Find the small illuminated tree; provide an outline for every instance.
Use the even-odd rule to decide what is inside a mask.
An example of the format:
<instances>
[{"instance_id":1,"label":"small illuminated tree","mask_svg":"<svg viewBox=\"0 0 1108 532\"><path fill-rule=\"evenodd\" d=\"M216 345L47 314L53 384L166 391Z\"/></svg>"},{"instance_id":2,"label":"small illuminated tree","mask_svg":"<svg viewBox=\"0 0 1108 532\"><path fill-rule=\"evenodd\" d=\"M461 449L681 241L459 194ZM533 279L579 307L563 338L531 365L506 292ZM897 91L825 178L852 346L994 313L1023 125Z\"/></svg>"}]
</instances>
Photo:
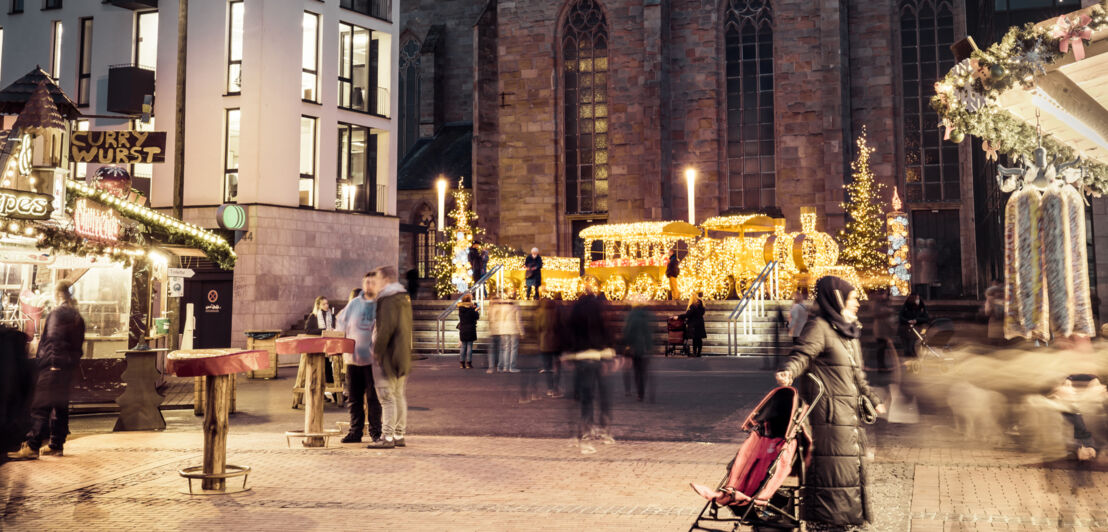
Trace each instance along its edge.
<instances>
[{"instance_id":1,"label":"small illuminated tree","mask_svg":"<svg viewBox=\"0 0 1108 532\"><path fill-rule=\"evenodd\" d=\"M851 165L854 180L845 186L849 200L841 204L848 217L845 228L839 233L838 238L841 248L840 259L842 263L853 266L864 275L884 274L888 267L886 232L884 228L885 204L881 199L881 191L885 188L884 184L877 182L870 166L870 156L874 150L868 145L865 127L856 142L857 154Z\"/></svg>"}]
</instances>

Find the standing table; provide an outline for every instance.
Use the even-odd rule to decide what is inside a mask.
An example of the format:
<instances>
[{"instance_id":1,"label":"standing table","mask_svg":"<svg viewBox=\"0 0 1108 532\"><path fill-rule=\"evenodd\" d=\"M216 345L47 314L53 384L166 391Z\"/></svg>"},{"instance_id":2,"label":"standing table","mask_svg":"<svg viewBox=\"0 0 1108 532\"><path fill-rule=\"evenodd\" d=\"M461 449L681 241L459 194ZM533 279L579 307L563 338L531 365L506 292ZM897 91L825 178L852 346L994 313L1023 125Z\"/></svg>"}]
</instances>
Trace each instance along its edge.
<instances>
[{"instance_id":1,"label":"standing table","mask_svg":"<svg viewBox=\"0 0 1108 532\"><path fill-rule=\"evenodd\" d=\"M266 368L270 362L265 350L246 351L235 349L195 349L174 351L167 358L167 371L181 377L205 377L203 462L201 466L185 467L178 473L189 480L189 492L193 494L192 479L202 479L202 494L232 493L246 489L246 478L250 471L250 467L226 464L226 442L228 430L229 400L229 388L232 374ZM227 491L225 479L243 475L244 481L241 490Z\"/></svg>"},{"instance_id":2,"label":"standing table","mask_svg":"<svg viewBox=\"0 0 1108 532\"><path fill-rule=\"evenodd\" d=\"M353 352L355 340L346 338L307 336L279 338L276 343L277 354L301 354L305 371L304 395L305 413L304 429L285 432L288 441L294 438L303 438L303 447L324 447L328 439L340 435L340 430L323 430L324 382L324 367L327 355L332 355Z\"/></svg>"}]
</instances>

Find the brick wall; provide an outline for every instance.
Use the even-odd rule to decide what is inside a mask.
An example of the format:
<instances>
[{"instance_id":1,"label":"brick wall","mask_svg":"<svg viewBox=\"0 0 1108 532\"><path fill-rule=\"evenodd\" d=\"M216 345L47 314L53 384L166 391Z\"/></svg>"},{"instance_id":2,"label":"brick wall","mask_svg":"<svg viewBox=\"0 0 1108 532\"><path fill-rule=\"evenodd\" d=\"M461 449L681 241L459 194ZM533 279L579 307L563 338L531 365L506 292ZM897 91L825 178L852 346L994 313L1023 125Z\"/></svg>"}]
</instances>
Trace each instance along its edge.
<instances>
[{"instance_id":1,"label":"brick wall","mask_svg":"<svg viewBox=\"0 0 1108 532\"><path fill-rule=\"evenodd\" d=\"M849 5L851 102L852 112L852 130L855 136L860 135L863 126L867 128L869 144L874 150L870 160L872 169L877 178L888 186L886 201L891 198L892 188L896 181L896 140L898 135L895 124L894 75L893 54L888 52L899 48L899 42L894 43L893 25L898 20L895 16L895 6L890 3L854 0ZM849 139L847 149L853 154L853 139ZM900 190L902 199L905 193Z\"/></svg>"},{"instance_id":2,"label":"brick wall","mask_svg":"<svg viewBox=\"0 0 1108 532\"><path fill-rule=\"evenodd\" d=\"M232 345L245 346L244 329L285 329L298 322L309 312L315 297L322 295L337 301L346 301L351 289L360 286L363 275L370 269L397 261L398 243L397 218L268 206L251 205L247 207L249 232L236 246L237 259L234 278L234 307L232 321ZM209 226L216 216L213 208L186 209L184 220Z\"/></svg>"}]
</instances>

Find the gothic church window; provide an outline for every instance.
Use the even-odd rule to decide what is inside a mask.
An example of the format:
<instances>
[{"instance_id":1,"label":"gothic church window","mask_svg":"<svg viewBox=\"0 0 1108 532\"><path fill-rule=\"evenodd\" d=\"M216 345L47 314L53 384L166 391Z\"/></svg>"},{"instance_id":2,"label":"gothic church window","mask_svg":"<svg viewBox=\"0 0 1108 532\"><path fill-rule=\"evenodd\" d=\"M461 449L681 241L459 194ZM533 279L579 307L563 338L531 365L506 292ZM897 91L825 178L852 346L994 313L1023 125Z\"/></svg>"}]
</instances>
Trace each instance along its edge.
<instances>
[{"instance_id":1,"label":"gothic church window","mask_svg":"<svg viewBox=\"0 0 1108 532\"><path fill-rule=\"evenodd\" d=\"M566 212L570 214L604 213L608 211L609 147L608 73L609 69L608 31L605 15L596 0L576 0L566 15L561 34L562 74L564 105L564 153Z\"/></svg>"},{"instance_id":2,"label":"gothic church window","mask_svg":"<svg viewBox=\"0 0 1108 532\"><path fill-rule=\"evenodd\" d=\"M733 209L755 209L775 205L775 149L772 9L768 0L728 0L724 19L727 122L727 168L726 175L727 205Z\"/></svg>"},{"instance_id":3,"label":"gothic church window","mask_svg":"<svg viewBox=\"0 0 1108 532\"><path fill-rule=\"evenodd\" d=\"M951 2L944 0L900 0L900 30L901 34L905 181L908 201L919 202L960 201L960 179L958 145L944 141L937 113L929 105L930 96L934 93L934 83L954 66L954 58L949 46L955 42L954 13Z\"/></svg>"},{"instance_id":4,"label":"gothic church window","mask_svg":"<svg viewBox=\"0 0 1108 532\"><path fill-rule=\"evenodd\" d=\"M421 79L420 64L420 43L413 38L406 41L400 49L400 69L399 136L400 140L399 154L402 159L419 138L420 90Z\"/></svg>"}]
</instances>

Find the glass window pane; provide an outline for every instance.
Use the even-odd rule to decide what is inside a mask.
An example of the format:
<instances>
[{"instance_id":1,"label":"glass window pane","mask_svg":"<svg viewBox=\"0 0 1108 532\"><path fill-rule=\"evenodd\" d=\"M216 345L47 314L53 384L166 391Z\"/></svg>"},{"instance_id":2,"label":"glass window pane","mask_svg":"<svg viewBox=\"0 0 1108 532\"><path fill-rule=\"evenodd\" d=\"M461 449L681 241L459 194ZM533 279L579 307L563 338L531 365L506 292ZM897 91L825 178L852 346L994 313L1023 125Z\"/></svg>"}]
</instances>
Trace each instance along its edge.
<instances>
[{"instance_id":1,"label":"glass window pane","mask_svg":"<svg viewBox=\"0 0 1108 532\"><path fill-rule=\"evenodd\" d=\"M229 33L230 37L229 48L229 59L233 61L241 61L243 49L243 35L244 21L243 17L244 11L244 2L240 1L230 3L230 10Z\"/></svg>"},{"instance_id":2,"label":"glass window pane","mask_svg":"<svg viewBox=\"0 0 1108 532\"><path fill-rule=\"evenodd\" d=\"M303 176L315 176L316 119L311 117L302 116L300 120L300 154L299 173Z\"/></svg>"},{"instance_id":3,"label":"glass window pane","mask_svg":"<svg viewBox=\"0 0 1108 532\"><path fill-rule=\"evenodd\" d=\"M239 149L240 127L240 109L229 109L226 115L226 162L225 169L239 169Z\"/></svg>"},{"instance_id":4,"label":"glass window pane","mask_svg":"<svg viewBox=\"0 0 1108 532\"><path fill-rule=\"evenodd\" d=\"M144 12L136 15L137 19L136 41L135 46L135 60L138 66L149 69L154 69L157 65L158 12Z\"/></svg>"},{"instance_id":5,"label":"glass window pane","mask_svg":"<svg viewBox=\"0 0 1108 532\"><path fill-rule=\"evenodd\" d=\"M318 15L306 11L303 16L302 58L302 69L309 70L315 71L317 67Z\"/></svg>"}]
</instances>

